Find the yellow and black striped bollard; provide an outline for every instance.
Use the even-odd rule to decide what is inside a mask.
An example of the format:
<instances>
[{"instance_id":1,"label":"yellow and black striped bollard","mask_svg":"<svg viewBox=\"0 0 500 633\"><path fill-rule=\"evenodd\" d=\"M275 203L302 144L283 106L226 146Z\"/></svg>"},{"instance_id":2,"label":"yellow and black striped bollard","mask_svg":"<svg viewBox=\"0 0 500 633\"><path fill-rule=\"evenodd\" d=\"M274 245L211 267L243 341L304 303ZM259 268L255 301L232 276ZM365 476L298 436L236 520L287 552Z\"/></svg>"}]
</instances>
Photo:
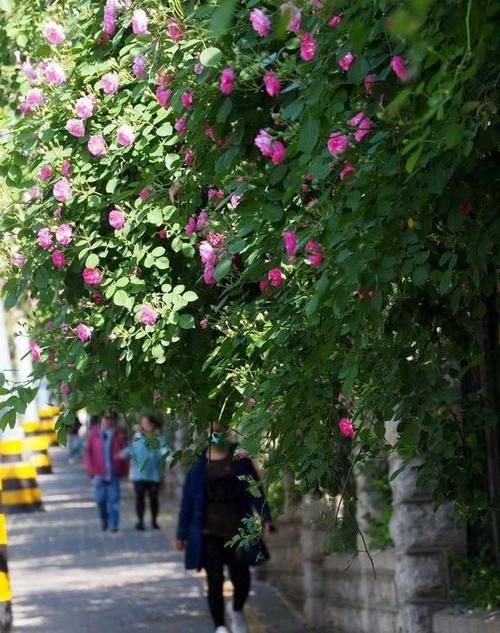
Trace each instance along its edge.
<instances>
[{"instance_id":1,"label":"yellow and black striped bollard","mask_svg":"<svg viewBox=\"0 0 500 633\"><path fill-rule=\"evenodd\" d=\"M7 548L7 539L6 518L0 503L0 633L10 633L12 629L12 608L11 601L12 599L8 569ZM2 496L2 486L0 481L0 501Z\"/></svg>"},{"instance_id":2,"label":"yellow and black striped bollard","mask_svg":"<svg viewBox=\"0 0 500 633\"><path fill-rule=\"evenodd\" d=\"M2 502L4 513L9 514L38 511L43 509L40 489L37 482L37 473L35 467L31 464L23 462L23 439L3 438L0 441L0 479L2 483Z\"/></svg>"}]
</instances>

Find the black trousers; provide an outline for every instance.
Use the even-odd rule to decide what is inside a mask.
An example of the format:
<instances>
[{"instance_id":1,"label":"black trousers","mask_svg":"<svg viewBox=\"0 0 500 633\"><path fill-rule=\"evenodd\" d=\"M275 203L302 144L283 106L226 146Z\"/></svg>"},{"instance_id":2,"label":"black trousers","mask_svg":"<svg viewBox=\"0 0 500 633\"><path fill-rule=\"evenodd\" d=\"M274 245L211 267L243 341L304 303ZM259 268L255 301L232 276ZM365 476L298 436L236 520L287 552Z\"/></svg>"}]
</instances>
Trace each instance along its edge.
<instances>
[{"instance_id":1,"label":"black trousers","mask_svg":"<svg viewBox=\"0 0 500 633\"><path fill-rule=\"evenodd\" d=\"M228 565L230 578L234 586L233 605L235 611L242 611L250 591L251 579L249 565L247 559L246 552L242 549L226 547L227 538L208 534L203 536L203 566L207 574L208 592L208 603L215 627L224 626L225 620L223 591L224 575L224 565Z\"/></svg>"},{"instance_id":2,"label":"black trousers","mask_svg":"<svg viewBox=\"0 0 500 633\"><path fill-rule=\"evenodd\" d=\"M159 510L159 483L152 481L135 481L134 485L136 500L136 511L139 522L143 523L144 519L146 500L146 493L149 497L152 524L156 523Z\"/></svg>"}]
</instances>

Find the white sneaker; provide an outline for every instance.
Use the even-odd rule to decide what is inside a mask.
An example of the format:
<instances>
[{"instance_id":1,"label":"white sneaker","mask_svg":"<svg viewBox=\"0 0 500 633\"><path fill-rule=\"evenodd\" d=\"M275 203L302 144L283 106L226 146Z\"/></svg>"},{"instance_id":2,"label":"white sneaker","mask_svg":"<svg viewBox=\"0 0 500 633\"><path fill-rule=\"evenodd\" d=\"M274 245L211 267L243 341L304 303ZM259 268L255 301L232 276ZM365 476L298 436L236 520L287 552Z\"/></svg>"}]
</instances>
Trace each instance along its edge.
<instances>
[{"instance_id":1,"label":"white sneaker","mask_svg":"<svg viewBox=\"0 0 500 633\"><path fill-rule=\"evenodd\" d=\"M228 629L224 626L219 626L215 631L215 633L230 633Z\"/></svg>"},{"instance_id":2,"label":"white sneaker","mask_svg":"<svg viewBox=\"0 0 500 633\"><path fill-rule=\"evenodd\" d=\"M232 621L231 623L232 627L232 633L249 633L249 631L243 611L236 611L231 607L229 610Z\"/></svg>"}]
</instances>

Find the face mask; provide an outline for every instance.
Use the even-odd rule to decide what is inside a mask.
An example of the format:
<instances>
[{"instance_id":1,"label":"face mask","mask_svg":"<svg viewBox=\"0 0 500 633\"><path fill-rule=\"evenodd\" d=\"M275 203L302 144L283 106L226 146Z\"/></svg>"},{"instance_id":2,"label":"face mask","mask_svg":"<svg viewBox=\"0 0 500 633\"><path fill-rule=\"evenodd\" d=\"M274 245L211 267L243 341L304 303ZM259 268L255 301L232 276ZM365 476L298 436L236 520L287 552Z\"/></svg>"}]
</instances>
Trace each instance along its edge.
<instances>
[{"instance_id":1,"label":"face mask","mask_svg":"<svg viewBox=\"0 0 500 633\"><path fill-rule=\"evenodd\" d=\"M215 445L218 445L222 443L224 439L224 437L221 433L217 432L212 432L210 438L211 443Z\"/></svg>"}]
</instances>

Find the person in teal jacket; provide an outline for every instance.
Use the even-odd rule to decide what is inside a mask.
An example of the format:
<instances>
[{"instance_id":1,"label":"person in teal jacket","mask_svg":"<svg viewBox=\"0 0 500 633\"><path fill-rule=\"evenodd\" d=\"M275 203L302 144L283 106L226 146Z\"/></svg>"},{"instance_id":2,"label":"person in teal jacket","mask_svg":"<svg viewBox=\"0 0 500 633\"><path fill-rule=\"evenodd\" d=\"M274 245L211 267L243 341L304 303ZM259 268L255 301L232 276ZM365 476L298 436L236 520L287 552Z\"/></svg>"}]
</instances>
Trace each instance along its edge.
<instances>
[{"instance_id":1,"label":"person in teal jacket","mask_svg":"<svg viewBox=\"0 0 500 633\"><path fill-rule=\"evenodd\" d=\"M135 435L129 446L124 452L131 460L130 478L134 485L136 504L137 523L135 528L140 531L145 531L144 519L146 502L146 496L149 496L152 529L160 529L157 520L159 509L159 493L164 461L166 461L169 452L164 438L161 434L161 422L152 415L143 415L140 420L140 430Z\"/></svg>"}]
</instances>

